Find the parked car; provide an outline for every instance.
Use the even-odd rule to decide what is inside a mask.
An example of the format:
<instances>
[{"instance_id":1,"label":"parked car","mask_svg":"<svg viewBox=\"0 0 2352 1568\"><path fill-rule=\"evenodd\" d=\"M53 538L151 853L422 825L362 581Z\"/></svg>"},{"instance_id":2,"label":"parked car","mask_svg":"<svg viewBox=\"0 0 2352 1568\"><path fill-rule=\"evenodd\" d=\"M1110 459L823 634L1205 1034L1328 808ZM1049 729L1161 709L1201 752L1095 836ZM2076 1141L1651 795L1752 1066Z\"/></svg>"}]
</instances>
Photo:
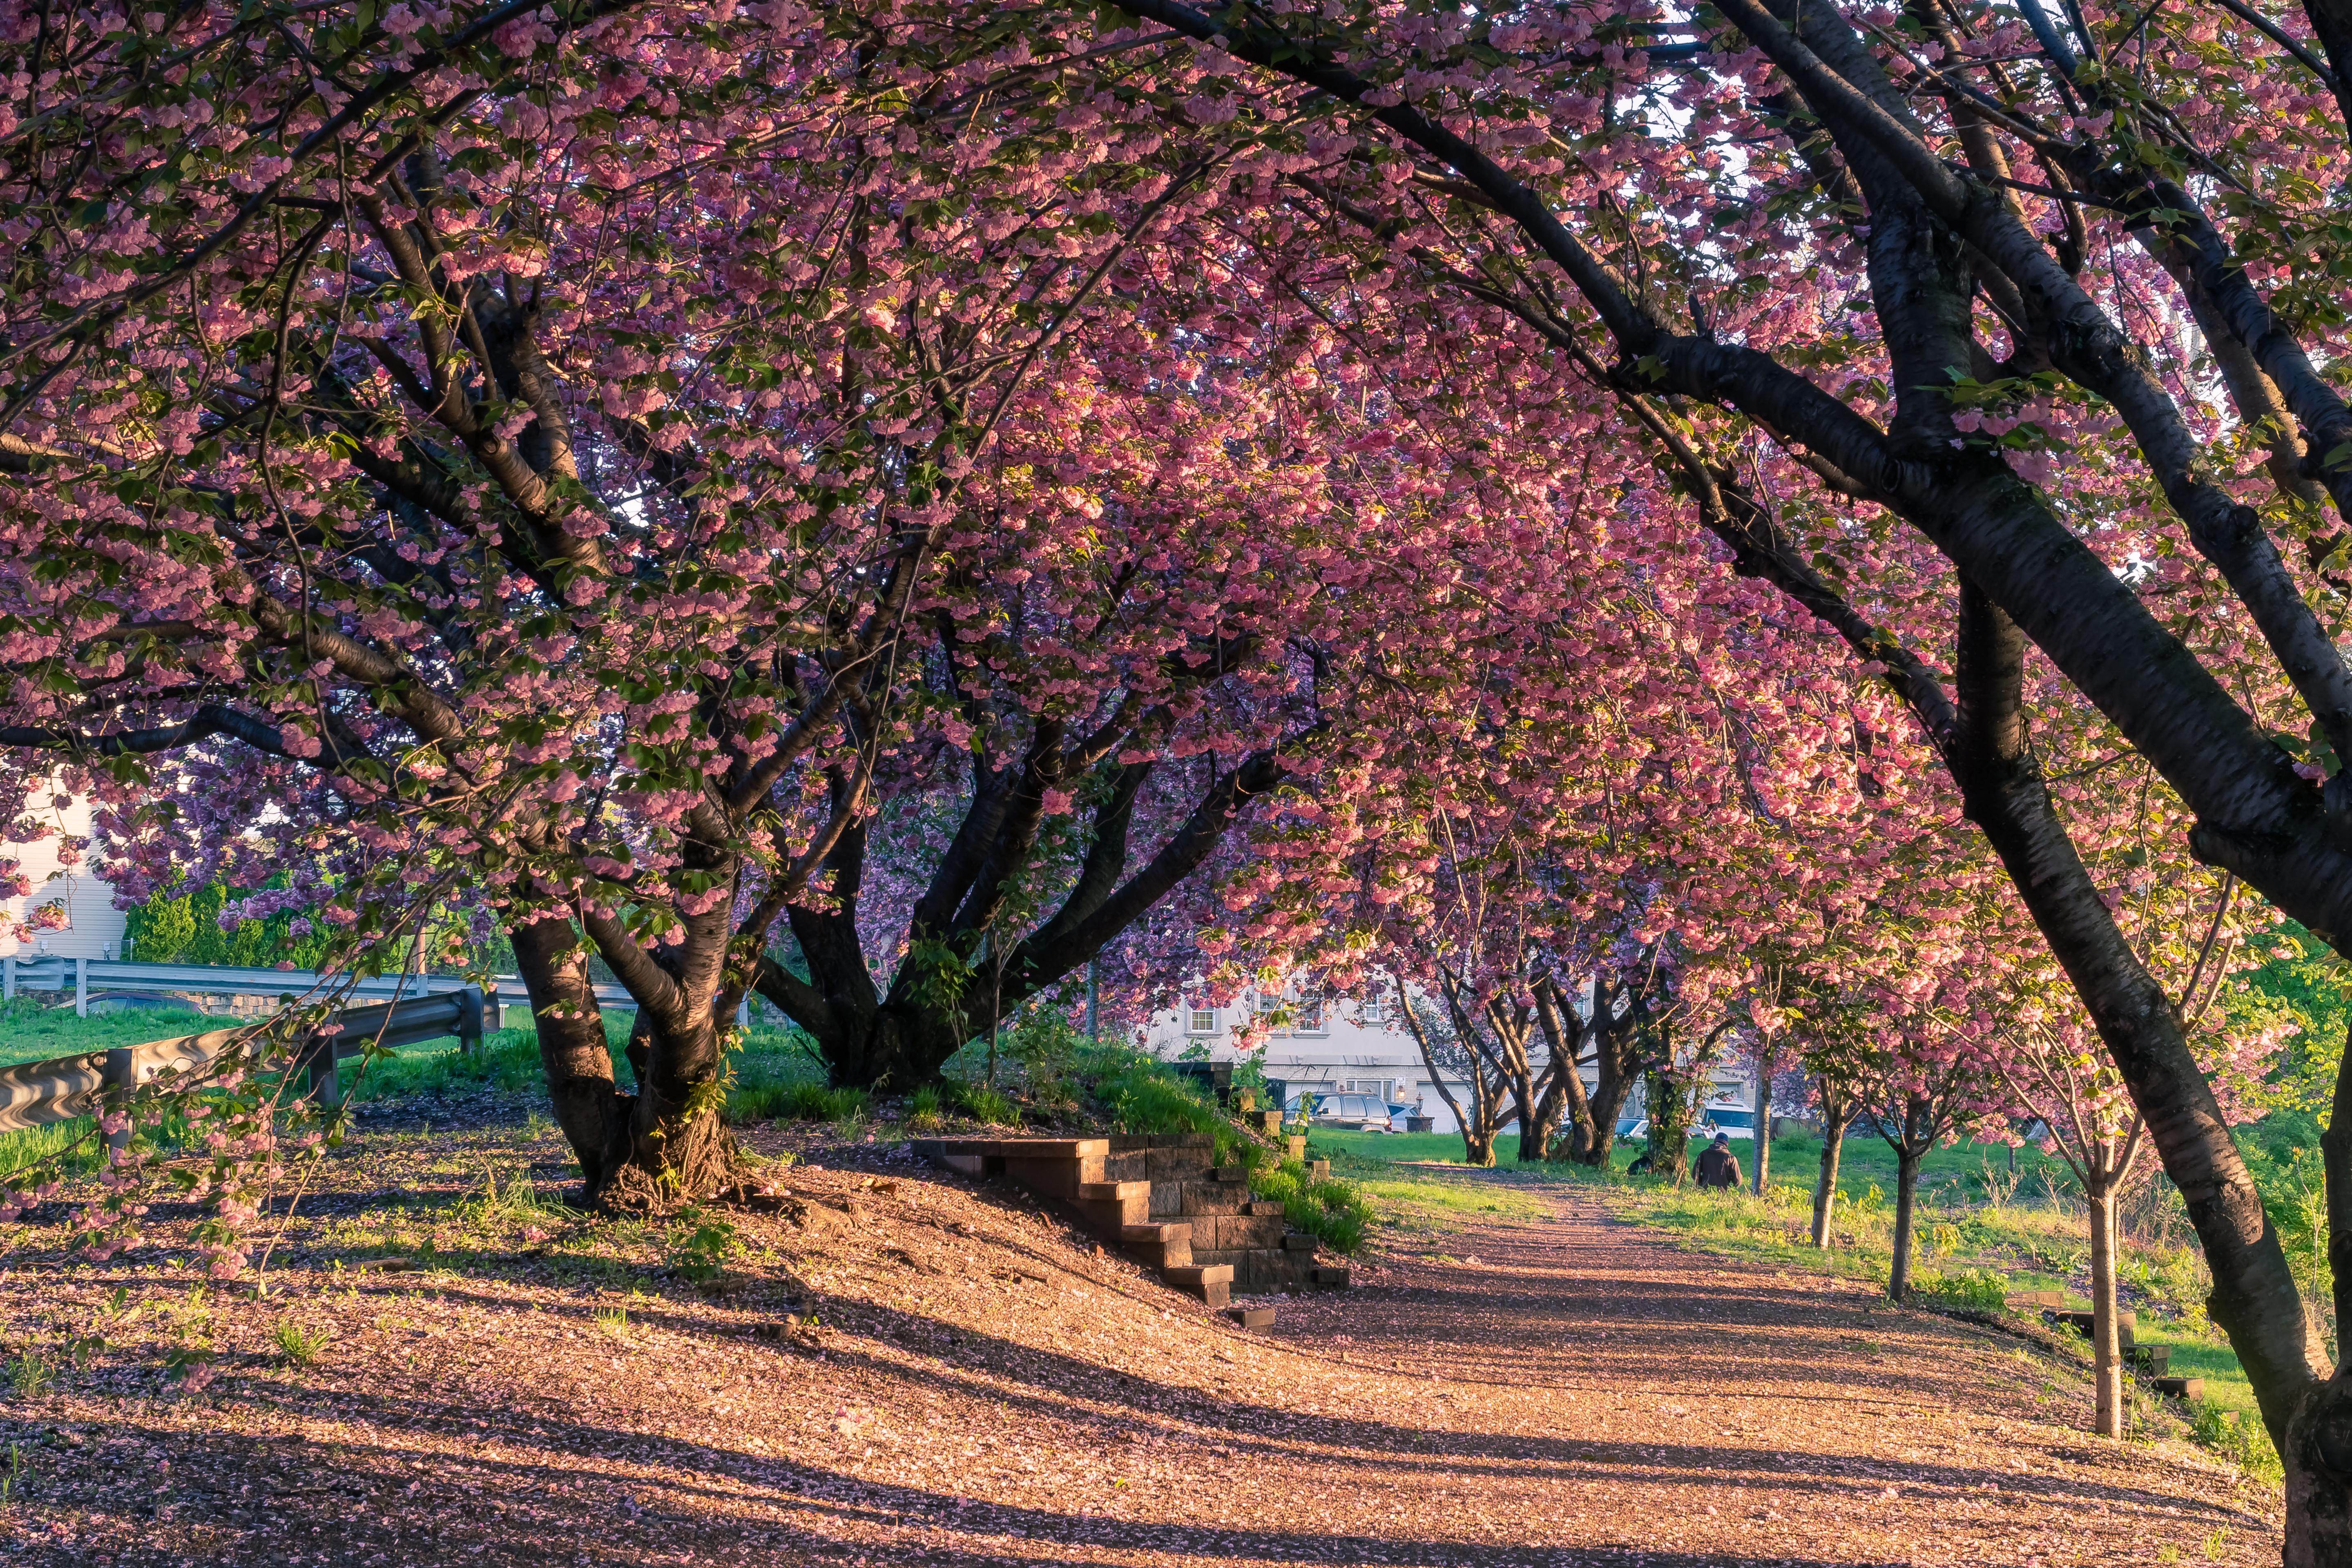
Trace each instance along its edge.
<instances>
[{"instance_id":1,"label":"parked car","mask_svg":"<svg viewBox=\"0 0 2352 1568\"><path fill-rule=\"evenodd\" d=\"M1381 1097L1352 1093L1302 1093L1292 1100L1286 1109L1291 1118L1312 1125L1344 1130L1385 1132L1394 1131L1390 1110Z\"/></svg>"},{"instance_id":2,"label":"parked car","mask_svg":"<svg viewBox=\"0 0 2352 1568\"><path fill-rule=\"evenodd\" d=\"M1622 1141L1647 1136L1649 1122L1645 1116L1622 1117L1617 1124L1615 1137Z\"/></svg>"}]
</instances>

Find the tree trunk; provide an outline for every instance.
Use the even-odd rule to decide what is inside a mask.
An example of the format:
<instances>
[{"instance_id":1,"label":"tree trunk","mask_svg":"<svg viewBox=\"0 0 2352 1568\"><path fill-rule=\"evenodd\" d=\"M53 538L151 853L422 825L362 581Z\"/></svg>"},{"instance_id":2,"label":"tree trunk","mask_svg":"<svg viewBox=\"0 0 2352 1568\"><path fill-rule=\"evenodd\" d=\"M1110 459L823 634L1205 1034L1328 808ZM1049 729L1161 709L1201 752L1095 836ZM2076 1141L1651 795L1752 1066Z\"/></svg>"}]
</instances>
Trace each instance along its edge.
<instances>
[{"instance_id":1,"label":"tree trunk","mask_svg":"<svg viewBox=\"0 0 2352 1568\"><path fill-rule=\"evenodd\" d=\"M1660 1070L1650 1074L1650 1129L1648 1144L1652 1173L1680 1184L1688 1178L1688 1131L1694 1118L1689 1095L1671 1072Z\"/></svg>"},{"instance_id":2,"label":"tree trunk","mask_svg":"<svg viewBox=\"0 0 2352 1568\"><path fill-rule=\"evenodd\" d=\"M620 1093L580 937L570 921L557 916L513 928L510 936L529 999L555 1120L571 1145L583 1174L583 1205L601 1202L613 1175L628 1158L635 1097Z\"/></svg>"},{"instance_id":3,"label":"tree trunk","mask_svg":"<svg viewBox=\"0 0 2352 1568\"><path fill-rule=\"evenodd\" d=\"M646 1059L628 1121L629 1158L608 1180L605 1199L658 1207L714 1191L733 1176L740 1162L739 1151L721 1117L725 1091L719 1080L720 1055L717 1023L709 1002L690 1004L688 1016L666 1029L658 1018L647 1034Z\"/></svg>"},{"instance_id":4,"label":"tree trunk","mask_svg":"<svg viewBox=\"0 0 2352 1568\"><path fill-rule=\"evenodd\" d=\"M1758 1086L1755 1100L1755 1118L1753 1191L1760 1198L1767 1190L1770 1152L1771 1074L1769 1063L1759 1065Z\"/></svg>"},{"instance_id":5,"label":"tree trunk","mask_svg":"<svg viewBox=\"0 0 2352 1568\"><path fill-rule=\"evenodd\" d=\"M1492 1167L1495 1163L1494 1146L1496 1135L1491 1125L1473 1126L1471 1121L1464 1121L1462 1133L1465 1148L1465 1163L1475 1167Z\"/></svg>"},{"instance_id":6,"label":"tree trunk","mask_svg":"<svg viewBox=\"0 0 2352 1568\"><path fill-rule=\"evenodd\" d=\"M2105 1437L2122 1437L2126 1421L2125 1377L2117 1318L2116 1286L2116 1198L2112 1181L2095 1173L2084 1183L2090 1233L2095 1401L2094 1432Z\"/></svg>"},{"instance_id":7,"label":"tree trunk","mask_svg":"<svg viewBox=\"0 0 2352 1568\"><path fill-rule=\"evenodd\" d=\"M1829 1250L1832 1244L1832 1227L1841 1160L1845 1133L1844 1118L1835 1113L1825 1114L1823 1143L1812 1209L1811 1244L1816 1249Z\"/></svg>"},{"instance_id":8,"label":"tree trunk","mask_svg":"<svg viewBox=\"0 0 2352 1568\"><path fill-rule=\"evenodd\" d=\"M1518 1159L1521 1163L1541 1162L1549 1157L1552 1141L1558 1131L1565 1106L1555 1079L1546 1082L1543 1090L1536 1091L1532 1079L1528 1082L1529 1094L1520 1120Z\"/></svg>"},{"instance_id":9,"label":"tree trunk","mask_svg":"<svg viewBox=\"0 0 2352 1568\"><path fill-rule=\"evenodd\" d=\"M1891 1261L1888 1292L1891 1299L1899 1302L1906 1299L1910 1289L1911 1261L1914 1237L1917 1180L1923 1151L1914 1152L1907 1144L1898 1150L1898 1176L1893 1257Z\"/></svg>"}]
</instances>

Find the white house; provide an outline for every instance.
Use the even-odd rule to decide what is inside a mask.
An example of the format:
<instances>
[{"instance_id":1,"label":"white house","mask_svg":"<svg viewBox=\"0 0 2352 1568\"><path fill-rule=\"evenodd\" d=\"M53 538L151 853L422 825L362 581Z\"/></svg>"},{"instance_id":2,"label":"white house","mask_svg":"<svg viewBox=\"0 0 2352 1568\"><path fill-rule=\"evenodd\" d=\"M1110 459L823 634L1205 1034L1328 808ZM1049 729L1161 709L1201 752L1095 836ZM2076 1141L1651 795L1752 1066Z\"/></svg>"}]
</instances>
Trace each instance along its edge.
<instances>
[{"instance_id":1,"label":"white house","mask_svg":"<svg viewBox=\"0 0 2352 1568\"><path fill-rule=\"evenodd\" d=\"M1245 994L1225 1007L1191 999L1176 1009L1154 1013L1145 1036L1145 1049L1171 1061L1205 1053L1208 1060L1231 1061L1242 1058L1234 1035L1281 1002L1287 1019L1261 1047L1264 1075L1284 1082L1287 1090L1370 1094L1417 1108L1416 1113L1432 1117L1433 1131L1459 1131L1408 1026L1397 1015L1392 999L1265 998ZM1754 1076L1734 1063L1717 1066L1707 1105L1725 1110L1724 1128L1738 1138L1752 1121ZM1449 1077L1445 1086L1462 1104L1469 1101L1467 1085ZM1533 1065L1540 1071L1549 1059L1538 1037L1533 1044ZM1590 1091L1597 1082L1597 1068L1588 1063L1579 1072ZM1638 1084L1625 1115L1639 1116L1642 1103ZM1503 1131L1516 1130L1515 1119Z\"/></svg>"},{"instance_id":2,"label":"white house","mask_svg":"<svg viewBox=\"0 0 2352 1568\"><path fill-rule=\"evenodd\" d=\"M1419 1113L1433 1116L1435 1131L1458 1131L1415 1043L1390 1001L1311 998L1288 1002L1288 1026L1275 1031L1261 1050L1265 1076L1283 1081L1289 1091L1369 1093L1395 1103L1420 1106ZM1223 1008L1201 1000L1153 1015L1144 1046L1161 1058L1178 1059L1205 1048L1209 1060L1238 1060L1234 1036L1275 1002L1246 994ZM1467 1100L1467 1087L1454 1079L1448 1083L1455 1096Z\"/></svg>"},{"instance_id":3,"label":"white house","mask_svg":"<svg viewBox=\"0 0 2352 1568\"><path fill-rule=\"evenodd\" d=\"M127 913L115 908L113 889L90 869L95 852L91 809L86 797L71 795L62 807L47 804L52 797L36 795L40 806L26 815L57 831L28 843L0 843L0 857L16 861L19 872L30 881L30 892L0 898L0 914L9 924L0 931L0 956L54 956L111 959L121 955ZM19 942L13 931L16 925L30 922L35 911L51 904L62 905L67 923L59 930L35 929L29 940ZM77 865L60 865L61 835L84 844Z\"/></svg>"}]
</instances>

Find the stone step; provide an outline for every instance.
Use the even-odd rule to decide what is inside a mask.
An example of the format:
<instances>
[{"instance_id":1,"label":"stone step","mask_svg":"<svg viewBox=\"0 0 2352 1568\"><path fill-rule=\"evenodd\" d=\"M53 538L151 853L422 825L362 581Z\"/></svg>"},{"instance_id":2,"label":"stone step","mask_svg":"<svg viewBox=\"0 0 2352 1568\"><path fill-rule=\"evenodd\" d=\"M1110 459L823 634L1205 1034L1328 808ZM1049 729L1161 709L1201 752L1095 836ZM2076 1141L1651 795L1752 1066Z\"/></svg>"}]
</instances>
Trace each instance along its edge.
<instances>
[{"instance_id":1,"label":"stone step","mask_svg":"<svg viewBox=\"0 0 2352 1568\"><path fill-rule=\"evenodd\" d=\"M1224 1315L1244 1330L1255 1330L1271 1327L1276 1322L1276 1310L1270 1307L1245 1308L1230 1307L1224 1310Z\"/></svg>"},{"instance_id":2,"label":"stone step","mask_svg":"<svg viewBox=\"0 0 2352 1568\"><path fill-rule=\"evenodd\" d=\"M1234 1270L1231 1265L1192 1265L1167 1268L1163 1274L1163 1280L1173 1288L1196 1296L1212 1308L1223 1308L1228 1303Z\"/></svg>"},{"instance_id":3,"label":"stone step","mask_svg":"<svg viewBox=\"0 0 2352 1568\"><path fill-rule=\"evenodd\" d=\"M1293 1231L1284 1234L1281 1244L1285 1250L1311 1254L1317 1250L1319 1244L1318 1238L1309 1233Z\"/></svg>"},{"instance_id":4,"label":"stone step","mask_svg":"<svg viewBox=\"0 0 2352 1568\"><path fill-rule=\"evenodd\" d=\"M1319 1265L1310 1270L1309 1282L1318 1287L1333 1289L1347 1289L1350 1282L1350 1268L1345 1265Z\"/></svg>"},{"instance_id":5,"label":"stone step","mask_svg":"<svg viewBox=\"0 0 2352 1568\"><path fill-rule=\"evenodd\" d=\"M1123 1249L1139 1263L1164 1275L1167 1268L1190 1266L1193 1262L1190 1227L1181 1224L1145 1224L1123 1226L1120 1232Z\"/></svg>"},{"instance_id":6,"label":"stone step","mask_svg":"<svg viewBox=\"0 0 2352 1568\"><path fill-rule=\"evenodd\" d=\"M1104 1181L1080 1183L1074 1196L1083 1200L1108 1200L1121 1201L1138 1198L1149 1199L1151 1184L1148 1181L1131 1181L1117 1182Z\"/></svg>"},{"instance_id":7,"label":"stone step","mask_svg":"<svg viewBox=\"0 0 2352 1568\"><path fill-rule=\"evenodd\" d=\"M2187 1400L2200 1399L2204 1394L2204 1380L2200 1377L2178 1376L2160 1376L2151 1380L2151 1384L2158 1394Z\"/></svg>"},{"instance_id":8,"label":"stone step","mask_svg":"<svg viewBox=\"0 0 2352 1568\"><path fill-rule=\"evenodd\" d=\"M1283 1215L1286 1211L1286 1205L1280 1202L1270 1200L1253 1200L1244 1204L1241 1213L1254 1216Z\"/></svg>"}]
</instances>

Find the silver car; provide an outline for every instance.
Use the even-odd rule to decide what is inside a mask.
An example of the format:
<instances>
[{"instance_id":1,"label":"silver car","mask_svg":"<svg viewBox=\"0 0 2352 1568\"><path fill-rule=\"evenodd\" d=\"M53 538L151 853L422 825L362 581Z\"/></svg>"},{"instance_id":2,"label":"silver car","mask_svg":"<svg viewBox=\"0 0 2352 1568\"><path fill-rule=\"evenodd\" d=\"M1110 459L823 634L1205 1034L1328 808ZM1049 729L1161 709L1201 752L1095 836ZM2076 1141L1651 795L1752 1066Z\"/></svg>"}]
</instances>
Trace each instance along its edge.
<instances>
[{"instance_id":1,"label":"silver car","mask_svg":"<svg viewBox=\"0 0 2352 1568\"><path fill-rule=\"evenodd\" d=\"M1353 1093L1302 1093L1293 1099L1287 1109L1293 1121L1304 1121L1312 1125L1338 1129L1387 1133L1394 1131L1387 1102L1379 1096Z\"/></svg>"}]
</instances>

